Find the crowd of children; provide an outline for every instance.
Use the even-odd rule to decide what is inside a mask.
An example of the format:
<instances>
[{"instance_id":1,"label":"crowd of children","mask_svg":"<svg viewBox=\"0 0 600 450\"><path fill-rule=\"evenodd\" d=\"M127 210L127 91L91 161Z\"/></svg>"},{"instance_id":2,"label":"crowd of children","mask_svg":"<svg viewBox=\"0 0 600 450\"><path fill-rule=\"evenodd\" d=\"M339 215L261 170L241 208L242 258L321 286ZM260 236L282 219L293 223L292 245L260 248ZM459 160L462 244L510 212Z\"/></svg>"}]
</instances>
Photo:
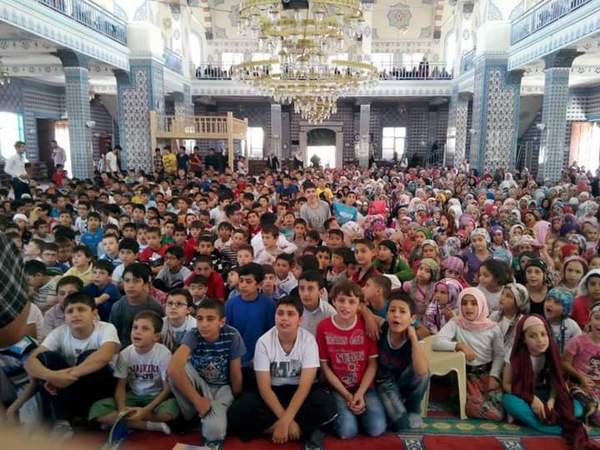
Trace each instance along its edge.
<instances>
[{"instance_id":1,"label":"crowd of children","mask_svg":"<svg viewBox=\"0 0 600 450\"><path fill-rule=\"evenodd\" d=\"M51 183L15 200L11 191L0 188L0 221L3 232L21 249L31 305L25 339L0 351L1 413L6 420L26 424L46 423L67 433L80 424L106 429L117 422L127 428L165 433L197 426L206 446L221 449L228 434L247 439L268 434L276 444L299 440L307 450L322 448L325 432L348 440L361 433L371 436L423 427L421 402L430 384L428 355L419 341L430 336L433 351L464 352L467 372L467 415L473 418L516 421L548 434L562 435L577 448L593 448L584 426L600 426L600 234L597 178L574 168L556 186L542 186L525 173L515 181L499 172L479 177L452 169L371 169L367 172L356 169L267 172L255 177L229 172L178 173L177 177L132 172L86 180L66 180L60 189Z\"/></svg>"}]
</instances>

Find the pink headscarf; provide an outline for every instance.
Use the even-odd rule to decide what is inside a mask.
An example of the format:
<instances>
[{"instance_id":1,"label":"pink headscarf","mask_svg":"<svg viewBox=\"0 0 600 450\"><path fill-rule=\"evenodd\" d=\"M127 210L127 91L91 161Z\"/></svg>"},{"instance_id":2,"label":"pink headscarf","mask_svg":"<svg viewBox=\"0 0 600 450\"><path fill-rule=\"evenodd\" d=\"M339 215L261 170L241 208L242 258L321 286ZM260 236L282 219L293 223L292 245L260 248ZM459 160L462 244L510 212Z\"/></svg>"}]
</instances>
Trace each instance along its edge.
<instances>
[{"instance_id":1,"label":"pink headscarf","mask_svg":"<svg viewBox=\"0 0 600 450\"><path fill-rule=\"evenodd\" d=\"M477 332L484 331L494 327L497 324L488 318L489 312L487 301L483 293L478 289L474 287L470 287L461 291L458 298L458 305L459 315L455 319L460 327L468 331ZM478 307L478 313L476 318L472 321L465 318L462 312L462 299L467 295L471 295L476 299Z\"/></svg>"},{"instance_id":2,"label":"pink headscarf","mask_svg":"<svg viewBox=\"0 0 600 450\"><path fill-rule=\"evenodd\" d=\"M547 235L549 234L551 226L550 222L545 221L540 219L533 227L535 232L536 239L541 246L545 245Z\"/></svg>"}]
</instances>

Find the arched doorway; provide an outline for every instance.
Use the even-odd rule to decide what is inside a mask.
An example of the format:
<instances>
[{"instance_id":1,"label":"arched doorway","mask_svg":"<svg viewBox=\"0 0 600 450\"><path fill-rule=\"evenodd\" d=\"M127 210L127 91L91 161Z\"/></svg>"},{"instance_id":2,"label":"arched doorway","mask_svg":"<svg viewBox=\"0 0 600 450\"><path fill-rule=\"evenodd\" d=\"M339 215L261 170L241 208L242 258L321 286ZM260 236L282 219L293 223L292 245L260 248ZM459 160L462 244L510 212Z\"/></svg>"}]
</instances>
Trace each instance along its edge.
<instances>
[{"instance_id":1,"label":"arched doorway","mask_svg":"<svg viewBox=\"0 0 600 450\"><path fill-rule=\"evenodd\" d=\"M312 165L311 160L315 154L320 160L320 165L325 168L336 168L336 132L327 128L315 128L308 131L307 136L306 158L307 164Z\"/></svg>"}]
</instances>

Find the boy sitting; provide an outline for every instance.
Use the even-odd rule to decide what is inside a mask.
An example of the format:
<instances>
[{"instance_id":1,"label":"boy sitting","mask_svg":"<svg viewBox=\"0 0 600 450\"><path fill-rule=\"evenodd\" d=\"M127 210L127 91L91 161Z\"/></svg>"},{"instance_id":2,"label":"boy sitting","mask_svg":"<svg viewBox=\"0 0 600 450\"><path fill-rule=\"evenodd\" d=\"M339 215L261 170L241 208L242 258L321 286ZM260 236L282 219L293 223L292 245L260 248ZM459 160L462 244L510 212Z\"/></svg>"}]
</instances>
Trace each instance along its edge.
<instances>
[{"instance_id":1,"label":"boy sitting","mask_svg":"<svg viewBox=\"0 0 600 450\"><path fill-rule=\"evenodd\" d=\"M104 231L101 227L101 219L100 214L94 211L89 213L87 221L87 231L83 232L80 239L81 244L85 245L90 251L94 257L97 257L98 251L98 247L102 240L104 235Z\"/></svg>"},{"instance_id":2,"label":"boy sitting","mask_svg":"<svg viewBox=\"0 0 600 450\"><path fill-rule=\"evenodd\" d=\"M126 423L128 427L141 430L158 431L168 435L172 432L166 423L178 417L179 411L175 399L170 398L171 390L166 378L167 370L171 357L171 352L163 345L159 343L163 321L154 311L142 311L135 316L131 333L132 344L120 352L114 373L117 382L113 397L99 400L91 407L88 419L110 427L121 414L126 414Z\"/></svg>"},{"instance_id":3,"label":"boy sitting","mask_svg":"<svg viewBox=\"0 0 600 450\"><path fill-rule=\"evenodd\" d=\"M386 431L385 411L376 391L372 387L377 369L377 342L367 336L366 326L362 317L358 314L364 294L358 285L352 282L347 281L337 284L332 290L331 297L337 312L334 316L321 321L317 327L317 339L322 370L325 379L333 390L338 413L334 426L337 435L343 439L350 439L357 435L360 422L368 436L379 436Z\"/></svg>"},{"instance_id":4,"label":"boy sitting","mask_svg":"<svg viewBox=\"0 0 600 450\"><path fill-rule=\"evenodd\" d=\"M54 242L50 243L45 243L42 248L42 252L41 257L42 261L46 264L48 274L52 276L62 275L68 270L69 266L58 262L58 252L59 246Z\"/></svg>"},{"instance_id":5,"label":"boy sitting","mask_svg":"<svg viewBox=\"0 0 600 450\"><path fill-rule=\"evenodd\" d=\"M183 266L183 248L176 246L172 246L165 251L165 266L161 269L156 278L154 285L159 289L165 292L168 292L173 289L184 287L184 282L192 273L187 267Z\"/></svg>"},{"instance_id":6,"label":"boy sitting","mask_svg":"<svg viewBox=\"0 0 600 450\"><path fill-rule=\"evenodd\" d=\"M139 258L140 262L148 263L152 260L157 260L165 257L165 253L168 247L170 246L161 244L161 233L159 228L153 227L149 227L146 232L146 238L148 243L148 247L147 247L140 253Z\"/></svg>"},{"instance_id":7,"label":"boy sitting","mask_svg":"<svg viewBox=\"0 0 600 450\"><path fill-rule=\"evenodd\" d=\"M109 261L112 265L114 269L121 264L119 257L120 248L117 236L114 234L108 234L103 237L102 242L103 253L100 259Z\"/></svg>"},{"instance_id":8,"label":"boy sitting","mask_svg":"<svg viewBox=\"0 0 600 450\"><path fill-rule=\"evenodd\" d=\"M231 430L245 439L266 433L271 435L273 443L280 444L303 437L305 441L305 448L321 448L323 435L318 428L333 421L337 415L336 406L331 394L314 384L319 366L317 344L313 335L306 330L300 327L303 309L302 305L296 298L286 297L278 302L275 313L275 326L261 336L256 345L254 361L258 391L246 391L232 406L228 414Z\"/></svg>"},{"instance_id":9,"label":"boy sitting","mask_svg":"<svg viewBox=\"0 0 600 450\"><path fill-rule=\"evenodd\" d=\"M130 340L131 328L135 315L144 310L150 310L154 311L162 317L163 313L162 307L153 298L148 295L150 278L150 270L147 265L140 263L133 263L126 267L123 276L123 283L125 294L121 299L114 304L111 310L109 320L117 329L122 346L125 347L131 344Z\"/></svg>"},{"instance_id":10,"label":"boy sitting","mask_svg":"<svg viewBox=\"0 0 600 450\"><path fill-rule=\"evenodd\" d=\"M87 285L83 288L83 292L94 298L98 309L100 320L108 322L110 314L113 304L117 302L120 298L120 294L117 288L111 281L111 277L113 270L113 266L109 260L98 260L93 263L93 270L94 278L93 282Z\"/></svg>"},{"instance_id":11,"label":"boy sitting","mask_svg":"<svg viewBox=\"0 0 600 450\"><path fill-rule=\"evenodd\" d=\"M274 267L277 277L278 289L282 295L287 295L298 286L298 281L292 272L292 268L294 260L293 255L282 253L277 256Z\"/></svg>"},{"instance_id":12,"label":"boy sitting","mask_svg":"<svg viewBox=\"0 0 600 450\"><path fill-rule=\"evenodd\" d=\"M44 315L41 333L38 334L38 339L42 339L52 331L65 323L64 305L64 301L68 295L81 291L83 288L83 284L81 280L74 276L65 276L60 278L56 286L56 304L49 309Z\"/></svg>"},{"instance_id":13,"label":"boy sitting","mask_svg":"<svg viewBox=\"0 0 600 450\"><path fill-rule=\"evenodd\" d=\"M125 238L119 242L119 258L121 262L112 272L112 282L119 287L122 287L122 277L126 266L136 261L140 247L135 239Z\"/></svg>"},{"instance_id":14,"label":"boy sitting","mask_svg":"<svg viewBox=\"0 0 600 450\"><path fill-rule=\"evenodd\" d=\"M161 334L161 342L172 352L176 351L181 343L183 338L187 332L196 328L196 320L191 314L192 297L188 289L173 289L168 295L165 309L166 315L163 319L163 324Z\"/></svg>"},{"instance_id":15,"label":"boy sitting","mask_svg":"<svg viewBox=\"0 0 600 450\"><path fill-rule=\"evenodd\" d=\"M25 367L30 377L41 382L37 388L42 400L44 417L55 422L55 426L69 430L69 420L77 416L87 416L90 407L95 401L110 395L114 388L112 374L109 365L119 348L119 341L115 327L111 324L96 320L96 302L88 295L81 293L73 293L64 300L65 323L51 332L26 362Z\"/></svg>"},{"instance_id":16,"label":"boy sitting","mask_svg":"<svg viewBox=\"0 0 600 450\"><path fill-rule=\"evenodd\" d=\"M254 354L255 345L259 337L273 327L275 306L272 300L259 293L264 274L262 267L255 263L249 263L239 268L239 280L238 289L240 294L230 299L226 304L226 314L227 323L239 331L245 343L246 351L242 358L242 365L247 386L252 384L253 377L251 364Z\"/></svg>"},{"instance_id":17,"label":"boy sitting","mask_svg":"<svg viewBox=\"0 0 600 450\"><path fill-rule=\"evenodd\" d=\"M378 317L385 320L387 313L387 298L389 297L391 290L391 282L389 278L384 275L377 275L368 279L364 288L363 289L365 300L372 312Z\"/></svg>"},{"instance_id":18,"label":"boy sitting","mask_svg":"<svg viewBox=\"0 0 600 450\"><path fill-rule=\"evenodd\" d=\"M301 326L308 331L314 336L316 336L317 325L324 319L334 316L337 311L329 303L321 299L321 292L324 287L323 278L320 272L315 270L311 270L302 272L298 281L298 294L303 305L304 311Z\"/></svg>"},{"instance_id":19,"label":"boy sitting","mask_svg":"<svg viewBox=\"0 0 600 450\"><path fill-rule=\"evenodd\" d=\"M258 251L254 261L259 264L273 264L280 253L282 253L277 244L279 236L279 229L274 225L264 226L261 232L262 238L263 248Z\"/></svg>"},{"instance_id":20,"label":"boy sitting","mask_svg":"<svg viewBox=\"0 0 600 450\"><path fill-rule=\"evenodd\" d=\"M66 277L72 275L80 278L84 285L91 283L93 280L93 268L92 264L93 256L89 248L84 245L79 245L74 248L72 258L72 266L65 274Z\"/></svg>"},{"instance_id":21,"label":"boy sitting","mask_svg":"<svg viewBox=\"0 0 600 450\"><path fill-rule=\"evenodd\" d=\"M201 275L207 279L208 289L206 293L206 297L224 301L225 295L225 287L223 279L220 274L213 270L213 265L210 257L205 255L199 255L193 262L194 271L186 278L185 283L188 287L194 276Z\"/></svg>"},{"instance_id":22,"label":"boy sitting","mask_svg":"<svg viewBox=\"0 0 600 450\"><path fill-rule=\"evenodd\" d=\"M233 401L233 397L241 392L242 384L241 357L247 352L244 343L237 329L225 324L224 307L222 303L215 300L205 300L198 306L197 317L197 328L186 334L180 346L173 356L168 371L173 391L184 418L190 421L197 413L202 421L202 434L205 440L205 445L214 448L222 449L227 429L227 410Z\"/></svg>"},{"instance_id":23,"label":"boy sitting","mask_svg":"<svg viewBox=\"0 0 600 450\"><path fill-rule=\"evenodd\" d=\"M56 290L58 281L60 277L52 277L48 275L46 266L43 262L36 260L29 260L24 265L25 274L30 287L33 289L35 297L33 299L33 303L39 307L44 312L48 310L57 303L56 295Z\"/></svg>"},{"instance_id":24,"label":"boy sitting","mask_svg":"<svg viewBox=\"0 0 600 450\"><path fill-rule=\"evenodd\" d=\"M415 303L408 295L399 292L392 295L389 301L386 320L383 326L379 347L378 369L376 379L377 390L381 398L392 428L396 432L411 428L421 428L423 424L421 417L421 402L429 382L428 364L423 347L419 344L417 334L413 325L416 319L415 312Z\"/></svg>"}]
</instances>

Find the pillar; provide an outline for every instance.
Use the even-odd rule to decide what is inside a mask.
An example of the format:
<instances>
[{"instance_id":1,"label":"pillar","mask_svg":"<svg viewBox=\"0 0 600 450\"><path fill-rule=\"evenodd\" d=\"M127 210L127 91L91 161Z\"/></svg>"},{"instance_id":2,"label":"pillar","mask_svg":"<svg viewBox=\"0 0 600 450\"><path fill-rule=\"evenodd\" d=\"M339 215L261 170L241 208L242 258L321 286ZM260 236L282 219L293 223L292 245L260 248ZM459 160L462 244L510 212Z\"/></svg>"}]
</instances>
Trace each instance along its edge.
<instances>
[{"instance_id":1,"label":"pillar","mask_svg":"<svg viewBox=\"0 0 600 450\"><path fill-rule=\"evenodd\" d=\"M191 91L191 87L188 85L183 85L183 91L174 94L174 103L175 115L194 116L194 106L192 100Z\"/></svg>"},{"instance_id":2,"label":"pillar","mask_svg":"<svg viewBox=\"0 0 600 450\"><path fill-rule=\"evenodd\" d=\"M153 151L150 140L151 133L150 124L150 111L156 111L164 114L164 90L163 67L160 63L153 59L136 59L130 61L130 72L115 71L117 82L117 104L119 123L120 143L123 149L122 164L124 169L141 169L152 173L153 167Z\"/></svg>"},{"instance_id":3,"label":"pillar","mask_svg":"<svg viewBox=\"0 0 600 450\"><path fill-rule=\"evenodd\" d=\"M545 79L542 118L544 126L540 140L539 163L538 173L545 183L559 180L567 158L568 150L565 144L567 127L566 115L569 97L569 77L572 64L574 59L582 54L574 49L564 49L545 57Z\"/></svg>"},{"instance_id":4,"label":"pillar","mask_svg":"<svg viewBox=\"0 0 600 450\"><path fill-rule=\"evenodd\" d=\"M273 155L277 157L281 162L283 158L282 149L282 109L280 104L271 104L271 140L270 149Z\"/></svg>"},{"instance_id":5,"label":"pillar","mask_svg":"<svg viewBox=\"0 0 600 450\"><path fill-rule=\"evenodd\" d=\"M444 165L448 167L461 167L464 163L466 155L466 149L468 130L467 124L468 122L468 97L464 94L460 94L456 88L450 98L449 108L448 123Z\"/></svg>"},{"instance_id":6,"label":"pillar","mask_svg":"<svg viewBox=\"0 0 600 450\"><path fill-rule=\"evenodd\" d=\"M356 156L360 167L368 167L369 160L370 142L370 104L360 104L360 110L359 133L360 139L358 149L358 153Z\"/></svg>"},{"instance_id":7,"label":"pillar","mask_svg":"<svg viewBox=\"0 0 600 450\"><path fill-rule=\"evenodd\" d=\"M65 76L65 88L66 108L68 119L70 156L73 178L88 179L93 178L94 171L90 105L89 92L89 78L88 59L84 56L69 50L59 50L57 54L63 65Z\"/></svg>"}]
</instances>

